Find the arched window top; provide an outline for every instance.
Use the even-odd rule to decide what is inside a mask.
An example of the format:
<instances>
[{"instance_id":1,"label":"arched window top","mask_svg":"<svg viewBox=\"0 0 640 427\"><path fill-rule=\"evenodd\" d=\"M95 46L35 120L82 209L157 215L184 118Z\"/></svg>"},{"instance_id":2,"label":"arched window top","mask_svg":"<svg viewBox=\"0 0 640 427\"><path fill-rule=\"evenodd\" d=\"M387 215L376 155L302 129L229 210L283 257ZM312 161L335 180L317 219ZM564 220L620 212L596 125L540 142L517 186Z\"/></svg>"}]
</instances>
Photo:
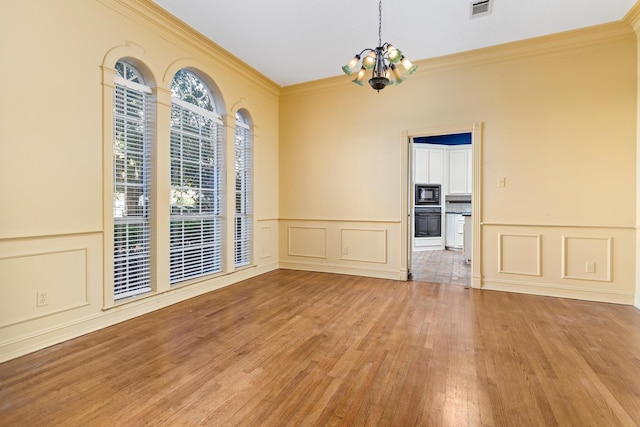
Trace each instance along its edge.
<instances>
[{"instance_id":1,"label":"arched window top","mask_svg":"<svg viewBox=\"0 0 640 427\"><path fill-rule=\"evenodd\" d=\"M136 83L141 84L145 84L144 80L141 73L132 65L124 61L118 61L115 66L116 71L117 75L127 81Z\"/></svg>"},{"instance_id":2,"label":"arched window top","mask_svg":"<svg viewBox=\"0 0 640 427\"><path fill-rule=\"evenodd\" d=\"M239 110L239 111L235 113L235 119L236 125L237 125L244 128L249 129L251 128L251 123L249 118L247 114L241 110Z\"/></svg>"},{"instance_id":3,"label":"arched window top","mask_svg":"<svg viewBox=\"0 0 640 427\"><path fill-rule=\"evenodd\" d=\"M172 97L176 98L188 103L195 105L208 111L215 112L216 111L211 92L205 83L193 73L187 70L183 69L176 73L172 81L171 86Z\"/></svg>"}]
</instances>

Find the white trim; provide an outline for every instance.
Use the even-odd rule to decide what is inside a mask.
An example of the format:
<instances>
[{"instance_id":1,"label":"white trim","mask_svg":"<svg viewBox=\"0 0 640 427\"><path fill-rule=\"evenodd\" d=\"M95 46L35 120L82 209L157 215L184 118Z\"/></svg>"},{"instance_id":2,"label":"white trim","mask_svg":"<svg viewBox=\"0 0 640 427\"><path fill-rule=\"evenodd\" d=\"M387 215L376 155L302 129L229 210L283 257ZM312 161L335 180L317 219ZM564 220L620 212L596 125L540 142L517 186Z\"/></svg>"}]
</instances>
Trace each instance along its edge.
<instances>
[{"instance_id":1,"label":"white trim","mask_svg":"<svg viewBox=\"0 0 640 427\"><path fill-rule=\"evenodd\" d=\"M223 122L221 116L214 112L210 111L191 103L187 102L175 97L172 97L172 102L186 109L193 111L198 114L202 115L212 120L219 125L223 125Z\"/></svg>"},{"instance_id":2,"label":"white trim","mask_svg":"<svg viewBox=\"0 0 640 427\"><path fill-rule=\"evenodd\" d=\"M541 244L542 236L541 234L526 234L504 233L498 233L498 273L519 275L536 276L542 276L542 248ZM508 270L504 269L504 253L505 255L503 239L505 237L515 237L532 238L536 240L536 265L535 272Z\"/></svg>"},{"instance_id":3,"label":"white trim","mask_svg":"<svg viewBox=\"0 0 640 427\"><path fill-rule=\"evenodd\" d=\"M151 94L152 92L151 88L145 85L128 80L127 80L116 74L114 77L114 83L121 86L124 86L128 88L146 93Z\"/></svg>"},{"instance_id":4,"label":"white trim","mask_svg":"<svg viewBox=\"0 0 640 427\"><path fill-rule=\"evenodd\" d=\"M342 274L391 280L397 281L402 279L406 280L406 272L391 269L375 268L369 264L365 267L346 265L339 265L335 263L315 262L312 260L299 261L295 260L279 261L279 268L284 269L300 271L308 271L324 273Z\"/></svg>"},{"instance_id":5,"label":"white trim","mask_svg":"<svg viewBox=\"0 0 640 427\"><path fill-rule=\"evenodd\" d=\"M561 298L570 298L594 302L601 302L628 305L633 305L634 295L616 290L605 290L601 289L595 290L589 287L585 287L566 285L544 282L533 282L509 280L505 280L493 278L489 279L485 278L482 282L482 289L488 290L519 293L531 295L536 295Z\"/></svg>"},{"instance_id":6,"label":"white trim","mask_svg":"<svg viewBox=\"0 0 640 427\"><path fill-rule=\"evenodd\" d=\"M577 236L572 236L562 235L562 244L561 248L562 252L561 263L561 279L569 279L600 282L612 282L612 272L613 256L612 252L613 244L613 237L599 237ZM592 278L581 276L573 276L568 274L569 257L568 248L568 242L570 239L581 240L587 240L602 241L606 243L606 263L605 278Z\"/></svg>"}]
</instances>

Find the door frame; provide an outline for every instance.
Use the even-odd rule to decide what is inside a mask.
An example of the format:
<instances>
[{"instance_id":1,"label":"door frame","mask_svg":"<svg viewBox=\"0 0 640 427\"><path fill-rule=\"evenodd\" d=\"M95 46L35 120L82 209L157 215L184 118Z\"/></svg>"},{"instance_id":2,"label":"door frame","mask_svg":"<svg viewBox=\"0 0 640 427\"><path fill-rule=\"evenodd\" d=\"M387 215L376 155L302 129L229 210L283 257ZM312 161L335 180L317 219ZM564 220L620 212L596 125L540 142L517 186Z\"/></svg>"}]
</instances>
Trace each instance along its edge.
<instances>
[{"instance_id":1,"label":"door frame","mask_svg":"<svg viewBox=\"0 0 640 427\"><path fill-rule=\"evenodd\" d=\"M417 137L424 137L463 133L471 133L472 137L472 220L473 228L472 237L471 284L473 288L482 288L481 262L482 254L481 247L482 227L482 140L483 122L477 122L469 124L447 125L428 128L402 130L402 168L401 190L402 200L401 213L402 245L401 252L403 265L401 267L405 274L401 275L403 280L412 280L412 269L413 235L412 230L413 216L411 191L414 183L413 168L413 150L414 146L413 139Z\"/></svg>"}]
</instances>

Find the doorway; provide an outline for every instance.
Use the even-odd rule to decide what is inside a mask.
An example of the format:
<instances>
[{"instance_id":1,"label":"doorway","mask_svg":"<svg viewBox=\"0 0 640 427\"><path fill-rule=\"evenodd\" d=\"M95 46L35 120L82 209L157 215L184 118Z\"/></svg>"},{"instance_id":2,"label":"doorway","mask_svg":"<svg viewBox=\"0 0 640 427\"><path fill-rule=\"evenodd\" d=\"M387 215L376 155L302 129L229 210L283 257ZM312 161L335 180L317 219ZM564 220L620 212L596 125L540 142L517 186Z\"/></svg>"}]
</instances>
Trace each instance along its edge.
<instances>
[{"instance_id":1,"label":"doorway","mask_svg":"<svg viewBox=\"0 0 640 427\"><path fill-rule=\"evenodd\" d=\"M407 142L406 185L406 228L407 277L409 280L478 287L480 283L478 271L480 254L478 248L480 229L480 163L481 123L464 126L452 126L434 129L408 131L402 135ZM440 185L442 197L438 207L441 211L441 236L425 238L420 233L416 234L416 222L424 216L423 207L416 205L415 188L421 184Z\"/></svg>"}]
</instances>

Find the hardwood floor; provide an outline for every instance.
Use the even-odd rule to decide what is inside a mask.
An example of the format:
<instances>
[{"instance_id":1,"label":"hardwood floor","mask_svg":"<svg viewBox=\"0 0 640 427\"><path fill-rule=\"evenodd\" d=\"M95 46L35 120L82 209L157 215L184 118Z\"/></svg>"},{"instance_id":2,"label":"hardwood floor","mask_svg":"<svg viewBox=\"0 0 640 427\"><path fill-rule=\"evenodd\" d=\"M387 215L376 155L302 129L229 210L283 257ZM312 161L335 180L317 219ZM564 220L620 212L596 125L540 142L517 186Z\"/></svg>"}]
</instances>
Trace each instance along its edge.
<instances>
[{"instance_id":1,"label":"hardwood floor","mask_svg":"<svg viewBox=\"0 0 640 427\"><path fill-rule=\"evenodd\" d=\"M421 282L405 282L340 275L278 270L0 365L0 425L7 426L131 426L140 425L283 426L367 425L375 426L630 426L640 424L640 312L633 307L486 291Z\"/></svg>"}]
</instances>

